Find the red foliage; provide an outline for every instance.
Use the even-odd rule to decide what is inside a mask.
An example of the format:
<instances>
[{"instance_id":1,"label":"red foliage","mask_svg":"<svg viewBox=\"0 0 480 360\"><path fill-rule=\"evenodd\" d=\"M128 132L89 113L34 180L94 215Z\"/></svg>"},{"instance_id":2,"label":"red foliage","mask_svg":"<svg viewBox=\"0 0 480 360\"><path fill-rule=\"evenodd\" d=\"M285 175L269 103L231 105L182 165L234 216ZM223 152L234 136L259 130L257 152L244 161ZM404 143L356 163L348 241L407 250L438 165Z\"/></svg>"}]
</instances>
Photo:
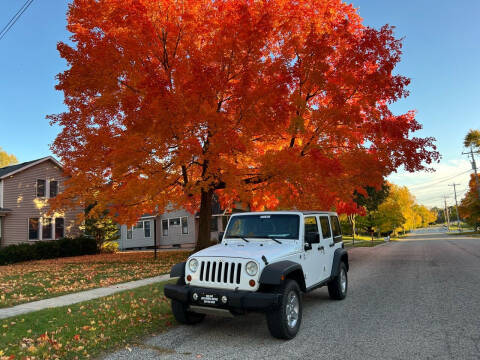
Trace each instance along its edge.
<instances>
[{"instance_id":1,"label":"red foliage","mask_svg":"<svg viewBox=\"0 0 480 360\"><path fill-rule=\"evenodd\" d=\"M409 79L392 73L401 56L401 41L394 38L391 27L385 26L378 30L363 26L357 10L339 0L258 1L216 0L155 1L151 0L74 0L69 9L68 24L74 46L60 42L57 49L70 66L58 79L57 89L64 92L67 111L49 118L63 129L51 148L65 163L65 170L72 178L54 206L97 203L97 209L111 208L120 222L133 223L142 213L161 212L169 205L198 210L201 192L215 191L225 206L231 206L237 201L250 204L254 209L279 208L354 209L352 201L353 192L365 186L379 186L387 175L402 165L409 171L419 170L439 157L431 138L411 138L411 133L421 128L413 111L395 116L387 105L407 96Z\"/></svg>"}]
</instances>

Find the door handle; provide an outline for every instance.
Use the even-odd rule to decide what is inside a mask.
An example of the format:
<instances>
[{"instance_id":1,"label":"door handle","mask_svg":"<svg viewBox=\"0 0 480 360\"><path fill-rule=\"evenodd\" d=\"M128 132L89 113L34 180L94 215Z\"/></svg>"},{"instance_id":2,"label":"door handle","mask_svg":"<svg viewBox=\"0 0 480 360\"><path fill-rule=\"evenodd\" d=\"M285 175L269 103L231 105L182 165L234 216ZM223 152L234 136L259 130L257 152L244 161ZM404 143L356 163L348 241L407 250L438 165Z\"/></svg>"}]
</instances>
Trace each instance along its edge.
<instances>
[{"instance_id":1,"label":"door handle","mask_svg":"<svg viewBox=\"0 0 480 360\"><path fill-rule=\"evenodd\" d=\"M329 246L331 247L335 246L335 243L330 243Z\"/></svg>"},{"instance_id":2,"label":"door handle","mask_svg":"<svg viewBox=\"0 0 480 360\"><path fill-rule=\"evenodd\" d=\"M324 246L320 246L318 249L319 251L323 251L324 250Z\"/></svg>"}]
</instances>

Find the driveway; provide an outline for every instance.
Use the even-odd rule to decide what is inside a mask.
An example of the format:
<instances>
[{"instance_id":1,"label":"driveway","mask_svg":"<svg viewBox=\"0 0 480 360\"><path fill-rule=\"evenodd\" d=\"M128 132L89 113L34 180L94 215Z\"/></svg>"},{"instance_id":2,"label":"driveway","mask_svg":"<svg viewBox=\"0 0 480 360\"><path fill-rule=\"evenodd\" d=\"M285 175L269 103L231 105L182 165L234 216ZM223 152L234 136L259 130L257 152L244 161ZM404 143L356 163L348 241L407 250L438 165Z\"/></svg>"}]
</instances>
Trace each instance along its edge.
<instances>
[{"instance_id":1,"label":"driveway","mask_svg":"<svg viewBox=\"0 0 480 360\"><path fill-rule=\"evenodd\" d=\"M203 323L194 327L178 326L166 333L145 339L143 344L108 355L106 359L228 359L474 359L480 359L480 239L457 237L429 231L414 234L403 242L394 242L372 248L358 248L350 251L349 294L345 301L331 301L325 287L304 296L304 314L301 329L296 338L290 341L283 341L272 338L269 334L264 316L256 314L230 319L207 317Z\"/></svg>"}]
</instances>

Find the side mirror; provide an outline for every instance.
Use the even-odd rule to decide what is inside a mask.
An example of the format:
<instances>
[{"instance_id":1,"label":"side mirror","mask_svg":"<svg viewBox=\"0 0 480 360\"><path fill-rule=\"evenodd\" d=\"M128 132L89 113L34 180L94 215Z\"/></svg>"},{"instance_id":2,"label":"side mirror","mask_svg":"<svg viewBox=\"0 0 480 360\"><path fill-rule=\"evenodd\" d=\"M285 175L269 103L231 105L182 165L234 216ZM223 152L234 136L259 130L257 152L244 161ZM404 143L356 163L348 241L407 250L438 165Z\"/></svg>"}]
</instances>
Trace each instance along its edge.
<instances>
[{"instance_id":1,"label":"side mirror","mask_svg":"<svg viewBox=\"0 0 480 360\"><path fill-rule=\"evenodd\" d=\"M320 237L318 232L310 232L305 234L305 243L311 244L320 243Z\"/></svg>"},{"instance_id":2,"label":"side mirror","mask_svg":"<svg viewBox=\"0 0 480 360\"><path fill-rule=\"evenodd\" d=\"M223 239L224 235L224 232L219 232L218 235L218 240L219 244Z\"/></svg>"}]
</instances>

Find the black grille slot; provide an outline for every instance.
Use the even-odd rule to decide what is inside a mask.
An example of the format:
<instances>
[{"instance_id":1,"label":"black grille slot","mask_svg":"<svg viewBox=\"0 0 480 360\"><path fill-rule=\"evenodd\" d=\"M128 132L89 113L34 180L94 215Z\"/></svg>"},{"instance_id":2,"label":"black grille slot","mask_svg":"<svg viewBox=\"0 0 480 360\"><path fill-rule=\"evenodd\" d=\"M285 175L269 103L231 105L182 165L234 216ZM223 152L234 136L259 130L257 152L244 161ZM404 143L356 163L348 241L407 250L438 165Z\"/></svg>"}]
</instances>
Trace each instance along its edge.
<instances>
[{"instance_id":1,"label":"black grille slot","mask_svg":"<svg viewBox=\"0 0 480 360\"><path fill-rule=\"evenodd\" d=\"M200 277L200 281L203 281L203 276L204 272L205 262L203 261L201 262Z\"/></svg>"},{"instance_id":2,"label":"black grille slot","mask_svg":"<svg viewBox=\"0 0 480 360\"><path fill-rule=\"evenodd\" d=\"M226 283L227 281L227 277L228 273L229 263L227 263L229 262L225 263L224 270L224 278L223 282Z\"/></svg>"},{"instance_id":3,"label":"black grille slot","mask_svg":"<svg viewBox=\"0 0 480 360\"><path fill-rule=\"evenodd\" d=\"M215 282L216 268L216 262L212 262L212 266L211 279L212 282Z\"/></svg>"},{"instance_id":4,"label":"black grille slot","mask_svg":"<svg viewBox=\"0 0 480 360\"><path fill-rule=\"evenodd\" d=\"M241 263L238 263L237 268L236 280L237 284L240 284L241 270Z\"/></svg>"},{"instance_id":5,"label":"black grille slot","mask_svg":"<svg viewBox=\"0 0 480 360\"><path fill-rule=\"evenodd\" d=\"M234 277L235 267L235 263L231 263L231 267L230 276L229 282L233 284L234 282Z\"/></svg>"},{"instance_id":6,"label":"black grille slot","mask_svg":"<svg viewBox=\"0 0 480 360\"><path fill-rule=\"evenodd\" d=\"M222 282L222 267L223 263L221 261L218 265L218 271L217 278L217 282Z\"/></svg>"},{"instance_id":7,"label":"black grille slot","mask_svg":"<svg viewBox=\"0 0 480 360\"><path fill-rule=\"evenodd\" d=\"M210 263L208 260L206 268L205 281L209 282L207 281L209 281L210 269Z\"/></svg>"}]
</instances>

